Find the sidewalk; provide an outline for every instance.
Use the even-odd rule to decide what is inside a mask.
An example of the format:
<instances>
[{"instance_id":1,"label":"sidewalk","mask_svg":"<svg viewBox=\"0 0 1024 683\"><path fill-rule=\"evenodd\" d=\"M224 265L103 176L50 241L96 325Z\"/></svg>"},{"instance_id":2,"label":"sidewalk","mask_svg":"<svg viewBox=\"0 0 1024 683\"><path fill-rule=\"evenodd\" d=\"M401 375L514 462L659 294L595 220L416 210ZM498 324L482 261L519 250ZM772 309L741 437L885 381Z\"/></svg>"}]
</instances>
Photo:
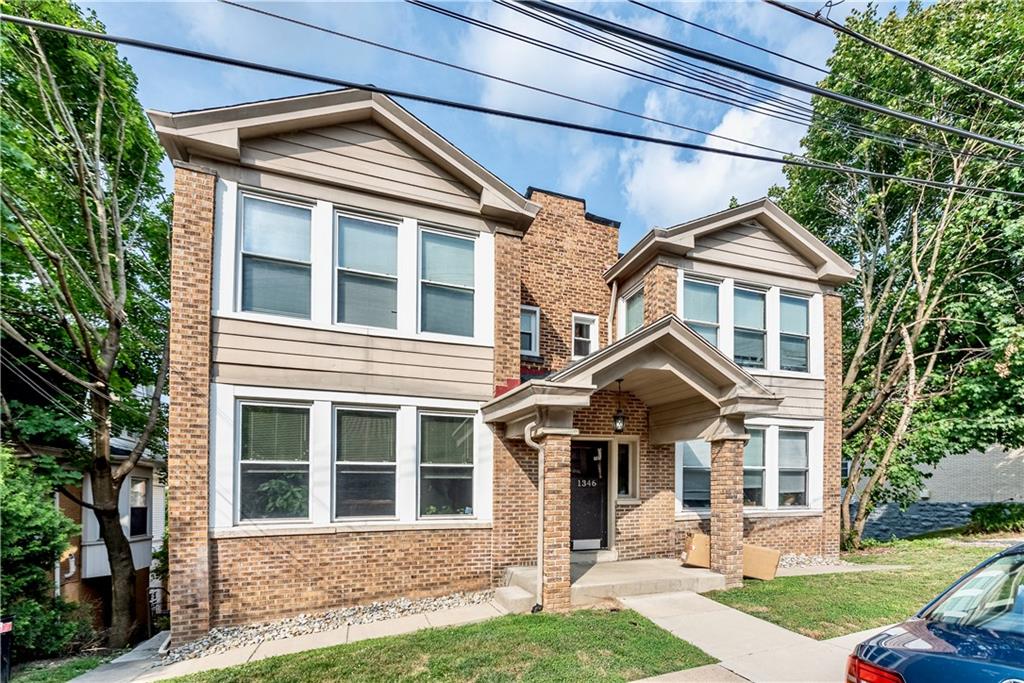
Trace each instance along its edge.
<instances>
[{"instance_id":1,"label":"sidewalk","mask_svg":"<svg viewBox=\"0 0 1024 683\"><path fill-rule=\"evenodd\" d=\"M728 670L735 678L725 677L726 672L715 672L716 678L708 676L707 680L724 681L746 680L758 683L807 682L811 683L840 682L845 680L846 659L855 644L885 627L878 628L828 641L818 641L749 615L694 593L674 593L619 599L625 606L635 610L678 637L700 648L720 661L717 667ZM647 680L668 681L693 681L693 671L684 671Z\"/></svg>"},{"instance_id":2,"label":"sidewalk","mask_svg":"<svg viewBox=\"0 0 1024 683\"><path fill-rule=\"evenodd\" d=\"M183 661L160 667L160 657L157 651L162 641L153 643L164 634L144 643L126 655L74 679L71 683L122 683L155 681L210 670L234 666L270 657L337 645L373 638L404 634L424 628L462 625L482 621L505 614L504 609L492 602L412 615L276 640L236 648L215 654Z\"/></svg>"}]
</instances>

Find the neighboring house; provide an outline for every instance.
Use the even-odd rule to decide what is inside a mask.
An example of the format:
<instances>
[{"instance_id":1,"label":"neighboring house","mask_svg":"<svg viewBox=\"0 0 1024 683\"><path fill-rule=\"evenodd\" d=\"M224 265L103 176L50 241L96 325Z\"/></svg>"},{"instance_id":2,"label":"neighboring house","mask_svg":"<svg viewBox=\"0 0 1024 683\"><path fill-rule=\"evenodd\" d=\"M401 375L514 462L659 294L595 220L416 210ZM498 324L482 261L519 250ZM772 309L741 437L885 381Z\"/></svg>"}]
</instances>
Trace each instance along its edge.
<instances>
[{"instance_id":1,"label":"neighboring house","mask_svg":"<svg viewBox=\"0 0 1024 683\"><path fill-rule=\"evenodd\" d=\"M902 509L899 503L888 503L878 506L869 514L865 527L864 537L879 539L903 538L965 525L969 520L972 509L987 503L1024 500L1024 449L1006 449L995 444L984 451L975 451L947 456L933 467L926 467L922 470L930 476L926 478L918 501Z\"/></svg>"},{"instance_id":2,"label":"neighboring house","mask_svg":"<svg viewBox=\"0 0 1024 683\"><path fill-rule=\"evenodd\" d=\"M854 269L767 199L667 229L655 229L619 258L617 222L588 214L583 200L532 188L524 198L387 97L350 89L192 112L148 114L176 167L171 286L170 538L172 632L178 643L223 626L399 596L435 595L495 586L508 567L540 564L542 607L555 611L569 607L571 550L606 550L602 558L680 557L685 542L698 528L711 534L711 565L732 586L740 581L743 540L793 552L835 555L839 544L840 428L840 302L833 289L855 277Z\"/></svg>"}]
</instances>

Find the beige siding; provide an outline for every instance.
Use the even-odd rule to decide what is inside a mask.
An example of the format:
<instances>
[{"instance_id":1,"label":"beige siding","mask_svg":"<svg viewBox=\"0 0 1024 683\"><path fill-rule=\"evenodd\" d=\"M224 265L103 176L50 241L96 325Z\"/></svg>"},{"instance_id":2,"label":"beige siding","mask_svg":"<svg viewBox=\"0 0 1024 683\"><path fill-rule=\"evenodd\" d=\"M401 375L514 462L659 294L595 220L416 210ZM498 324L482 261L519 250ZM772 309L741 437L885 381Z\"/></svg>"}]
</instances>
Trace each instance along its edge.
<instances>
[{"instance_id":1,"label":"beige siding","mask_svg":"<svg viewBox=\"0 0 1024 683\"><path fill-rule=\"evenodd\" d=\"M812 379L770 376L759 375L755 377L768 389L784 399L779 410L779 415L807 418L824 418L824 381Z\"/></svg>"},{"instance_id":2,"label":"beige siding","mask_svg":"<svg viewBox=\"0 0 1024 683\"><path fill-rule=\"evenodd\" d=\"M242 141L241 162L255 168L311 178L378 193L406 198L465 211L478 210L480 201L479 194L464 185L447 172L379 125L366 121Z\"/></svg>"},{"instance_id":3,"label":"beige siding","mask_svg":"<svg viewBox=\"0 0 1024 683\"><path fill-rule=\"evenodd\" d=\"M801 257L768 230L757 224L741 224L719 230L697 239L695 247L689 254L690 258L726 263L736 267L776 273L799 278L816 278L816 270Z\"/></svg>"},{"instance_id":4,"label":"beige siding","mask_svg":"<svg viewBox=\"0 0 1024 683\"><path fill-rule=\"evenodd\" d=\"M216 382L261 386L316 389L481 400L489 399L493 394L493 348L486 347L372 336L215 317L213 328L213 378Z\"/></svg>"}]
</instances>

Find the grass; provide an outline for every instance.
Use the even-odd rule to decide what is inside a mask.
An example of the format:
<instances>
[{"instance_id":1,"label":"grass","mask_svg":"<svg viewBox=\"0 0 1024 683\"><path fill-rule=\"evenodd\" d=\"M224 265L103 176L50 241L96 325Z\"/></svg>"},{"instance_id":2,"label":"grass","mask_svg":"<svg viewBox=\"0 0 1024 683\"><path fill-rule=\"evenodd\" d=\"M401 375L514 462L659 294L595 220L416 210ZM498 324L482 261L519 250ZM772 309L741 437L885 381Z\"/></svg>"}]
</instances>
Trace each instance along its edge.
<instances>
[{"instance_id":1,"label":"grass","mask_svg":"<svg viewBox=\"0 0 1024 683\"><path fill-rule=\"evenodd\" d=\"M885 571L777 578L771 582L745 581L743 587L709 594L712 599L816 639L826 639L902 621L917 611L969 569L996 552L994 547L974 547L956 543L954 538L928 538L879 544L860 551L844 554L842 558L853 563L896 565L907 565L905 569L895 568Z\"/></svg>"},{"instance_id":2,"label":"grass","mask_svg":"<svg viewBox=\"0 0 1024 683\"><path fill-rule=\"evenodd\" d=\"M85 655L66 659L29 663L13 672L12 683L63 683L72 679L95 668L111 659L113 655Z\"/></svg>"},{"instance_id":3,"label":"grass","mask_svg":"<svg viewBox=\"0 0 1024 683\"><path fill-rule=\"evenodd\" d=\"M633 611L583 610L567 614L509 615L473 625L421 631L277 657L217 671L210 671L176 679L180 683L202 683L367 680L408 681L477 681L482 682L555 680L566 681L627 681L716 662L698 648L676 638Z\"/></svg>"}]
</instances>

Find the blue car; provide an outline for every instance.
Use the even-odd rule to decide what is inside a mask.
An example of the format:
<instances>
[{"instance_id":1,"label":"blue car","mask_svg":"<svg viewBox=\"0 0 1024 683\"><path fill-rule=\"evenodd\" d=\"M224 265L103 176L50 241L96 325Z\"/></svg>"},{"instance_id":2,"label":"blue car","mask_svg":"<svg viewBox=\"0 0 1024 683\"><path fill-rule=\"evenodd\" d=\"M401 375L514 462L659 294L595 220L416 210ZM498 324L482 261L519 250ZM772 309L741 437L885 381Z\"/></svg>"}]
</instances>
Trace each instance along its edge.
<instances>
[{"instance_id":1,"label":"blue car","mask_svg":"<svg viewBox=\"0 0 1024 683\"><path fill-rule=\"evenodd\" d=\"M847 683L1024 683L1024 544L1019 544L990 558L965 575L925 607L913 618L878 634L858 645L848 660Z\"/></svg>"}]
</instances>

